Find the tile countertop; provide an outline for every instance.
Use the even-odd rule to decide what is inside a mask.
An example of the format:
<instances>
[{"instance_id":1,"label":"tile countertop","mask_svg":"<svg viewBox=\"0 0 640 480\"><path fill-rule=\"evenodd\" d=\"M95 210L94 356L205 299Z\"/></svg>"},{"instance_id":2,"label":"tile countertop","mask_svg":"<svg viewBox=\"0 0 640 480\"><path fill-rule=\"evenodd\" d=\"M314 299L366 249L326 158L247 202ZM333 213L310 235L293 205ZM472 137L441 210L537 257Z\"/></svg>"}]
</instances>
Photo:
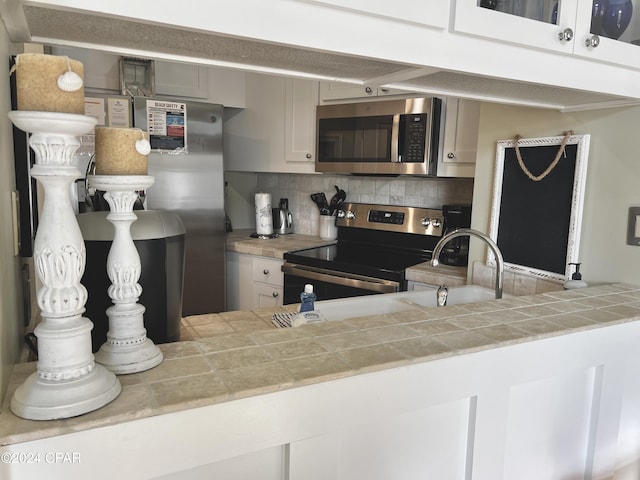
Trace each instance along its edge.
<instances>
[{"instance_id":1,"label":"tile countertop","mask_svg":"<svg viewBox=\"0 0 640 480\"><path fill-rule=\"evenodd\" d=\"M183 342L160 345L165 357L163 363L148 371L118 377L123 387L121 395L101 409L71 419L44 421L23 420L10 413L9 402L14 390L35 370L35 362L16 364L0 416L0 445L8 445L175 412L352 376L422 362L628 322L640 320L640 285L616 284L460 305L362 317L295 328L276 329L270 321L273 313L295 309L295 305L274 309L192 316L183 319Z\"/></svg>"},{"instance_id":2,"label":"tile countertop","mask_svg":"<svg viewBox=\"0 0 640 480\"><path fill-rule=\"evenodd\" d=\"M279 235L278 237L270 239L262 239L250 237L252 230L246 229L226 233L226 249L233 252L249 254L282 259L284 254L289 251L297 250L336 243L336 240L323 240L316 236L297 234L293 234Z\"/></svg>"}]
</instances>

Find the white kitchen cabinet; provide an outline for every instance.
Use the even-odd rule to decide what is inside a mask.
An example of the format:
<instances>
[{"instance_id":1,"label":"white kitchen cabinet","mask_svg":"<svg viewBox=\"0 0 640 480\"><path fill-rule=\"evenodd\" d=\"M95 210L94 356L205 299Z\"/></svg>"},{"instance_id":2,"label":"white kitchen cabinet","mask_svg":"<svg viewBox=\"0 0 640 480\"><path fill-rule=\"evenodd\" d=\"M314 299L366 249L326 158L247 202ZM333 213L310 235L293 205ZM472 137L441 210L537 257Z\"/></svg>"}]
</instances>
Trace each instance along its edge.
<instances>
[{"instance_id":1,"label":"white kitchen cabinet","mask_svg":"<svg viewBox=\"0 0 640 480\"><path fill-rule=\"evenodd\" d=\"M407 284L407 290L410 291L419 291L434 290L434 296L435 294L435 290L437 290L439 286L440 285L421 283L423 282L408 281Z\"/></svg>"},{"instance_id":2,"label":"white kitchen cabinet","mask_svg":"<svg viewBox=\"0 0 640 480\"><path fill-rule=\"evenodd\" d=\"M396 20L424 25L431 27L446 28L448 24L449 12L449 1L443 0L405 0L400 8L397 3L383 0L315 0L311 2L308 0L298 0L308 3L314 3L337 7L343 10L348 10L374 16L384 17Z\"/></svg>"},{"instance_id":3,"label":"white kitchen cabinet","mask_svg":"<svg viewBox=\"0 0 640 480\"><path fill-rule=\"evenodd\" d=\"M540 0L544 8L539 19L535 19L480 7L479 0L457 0L455 4L454 31L462 33L480 36L505 42L512 43L565 53L571 53L573 48L572 41L560 40L559 33L566 28L575 29L576 7L576 0L559 0L558 17L556 23L550 23L555 0ZM509 58L500 60L508 62Z\"/></svg>"},{"instance_id":4,"label":"white kitchen cabinet","mask_svg":"<svg viewBox=\"0 0 640 480\"><path fill-rule=\"evenodd\" d=\"M192 64L169 62L155 60L155 79L156 95L161 97L182 98L211 103L221 104L227 107L234 107L241 108L245 107L245 73L237 70L221 69Z\"/></svg>"},{"instance_id":5,"label":"white kitchen cabinet","mask_svg":"<svg viewBox=\"0 0 640 480\"><path fill-rule=\"evenodd\" d=\"M633 0L633 15L628 26L617 40L605 36L600 32L591 33L592 0L579 0L577 5L576 32L574 47L574 53L583 57L634 68L640 68L640 22L638 11L640 4L639 0ZM597 35L598 46L594 46L594 33Z\"/></svg>"},{"instance_id":6,"label":"white kitchen cabinet","mask_svg":"<svg viewBox=\"0 0 640 480\"><path fill-rule=\"evenodd\" d=\"M318 103L318 82L299 79L286 79L285 90L285 157L285 162L315 162L315 153L316 107Z\"/></svg>"},{"instance_id":7,"label":"white kitchen cabinet","mask_svg":"<svg viewBox=\"0 0 640 480\"><path fill-rule=\"evenodd\" d=\"M283 77L250 73L246 73L246 109L228 113L225 119L224 138L224 150L225 170L236 171L297 173L313 173L315 169L313 156L315 147L315 109L314 92L317 87L317 82L310 80L298 80L294 83ZM313 158L307 158L306 154L311 154Z\"/></svg>"},{"instance_id":8,"label":"white kitchen cabinet","mask_svg":"<svg viewBox=\"0 0 640 480\"><path fill-rule=\"evenodd\" d=\"M320 97L321 101L330 101L373 97L377 97L377 89L374 87L344 83L332 82L320 82Z\"/></svg>"},{"instance_id":9,"label":"white kitchen cabinet","mask_svg":"<svg viewBox=\"0 0 640 480\"><path fill-rule=\"evenodd\" d=\"M142 18L144 25L172 25L176 31L210 34L211 54L215 60L236 62L240 68L248 62L258 69L288 76L326 74L325 80L349 79L373 86L388 85L413 91L546 108L573 110L628 105L640 97L640 84L637 80L640 58L631 42L640 37L635 27L628 28L620 43L603 37L597 48L583 46L588 37L592 0L559 0L558 24L534 20L478 7L479 0L402 0L392 3L375 0L273 0L269 2L237 0L215 9L215 15L202 15L202 6L184 1L180 9L162 8L150 0L113 4L89 0L47 0L42 8L24 11L28 18L46 9L80 11L91 18L91 11L109 28L110 19L135 21ZM216 34L230 41L241 53L243 44L235 45L230 39L257 41L286 48L281 53L266 48L267 55L248 60L241 54L229 57L222 52L216 55ZM191 64L206 60L194 57L190 35L176 35L173 56ZM106 44L104 48L155 51L152 35L145 43L137 40ZM552 8L556 0L498 0L502 3L534 5L538 2ZM329 30L331 35L309 35L309 19ZM50 36L55 42L65 44L54 32L63 30L64 25L56 25L52 15ZM78 45L91 45L90 28L74 42ZM558 35L568 27L575 33L572 40L560 41ZM303 60L308 52L331 54L309 59L313 67ZM156 31L150 27L152 33L166 35L166 31ZM254 13L248 19L246 11Z\"/></svg>"},{"instance_id":10,"label":"white kitchen cabinet","mask_svg":"<svg viewBox=\"0 0 640 480\"><path fill-rule=\"evenodd\" d=\"M441 177L473 177L475 173L478 133L480 121L480 102L469 100L453 98L445 98L443 107L445 111L442 142L442 146L438 160L437 175Z\"/></svg>"},{"instance_id":11,"label":"white kitchen cabinet","mask_svg":"<svg viewBox=\"0 0 640 480\"><path fill-rule=\"evenodd\" d=\"M283 290L281 286L279 287L255 283L253 287L253 305L252 309L259 308L268 308L282 306L282 300ZM244 308L240 309L244 311Z\"/></svg>"},{"instance_id":12,"label":"white kitchen cabinet","mask_svg":"<svg viewBox=\"0 0 640 480\"><path fill-rule=\"evenodd\" d=\"M489 9L478 6L479 0L457 0L455 7L454 31L504 42L542 49L565 54L574 54L590 59L640 69L640 52L638 45L631 43L640 39L640 20L632 16L631 23L617 41L606 37L601 33L595 39L591 29L593 1L589 0L542 0L523 2L512 0L504 0L497 3L514 7L517 11L519 5L529 9L526 16L522 16ZM633 0L634 7L640 8L640 2ZM509 63L508 57L501 60Z\"/></svg>"},{"instance_id":13,"label":"white kitchen cabinet","mask_svg":"<svg viewBox=\"0 0 640 480\"><path fill-rule=\"evenodd\" d=\"M232 69L212 68L211 66L208 70L208 88L207 101L210 103L221 104L226 107L241 108L246 108L246 81L246 73L243 71Z\"/></svg>"},{"instance_id":14,"label":"white kitchen cabinet","mask_svg":"<svg viewBox=\"0 0 640 480\"><path fill-rule=\"evenodd\" d=\"M201 65L154 60L156 95L162 97L182 98L240 108L245 107L245 73L238 70L215 68ZM89 92L115 94L120 94L120 55L81 48L51 46L51 53L57 55L65 55L82 62L84 66L85 89Z\"/></svg>"},{"instance_id":15,"label":"white kitchen cabinet","mask_svg":"<svg viewBox=\"0 0 640 480\"><path fill-rule=\"evenodd\" d=\"M226 259L226 275L227 309L231 311L236 310L253 310L257 308L282 306L283 302L283 291L284 275L281 269L283 260L233 252L227 252Z\"/></svg>"},{"instance_id":16,"label":"white kitchen cabinet","mask_svg":"<svg viewBox=\"0 0 640 480\"><path fill-rule=\"evenodd\" d=\"M230 112L225 116L223 133L224 137L223 141L225 170L238 171L263 172L275 171L277 161L284 162L285 79L274 76L246 73L246 97L247 109Z\"/></svg>"},{"instance_id":17,"label":"white kitchen cabinet","mask_svg":"<svg viewBox=\"0 0 640 480\"><path fill-rule=\"evenodd\" d=\"M356 85L348 83L330 82L320 82L320 102L328 102L352 100L358 100L368 98L378 99L381 97L395 95L411 95L410 91L398 89L361 85Z\"/></svg>"},{"instance_id":18,"label":"white kitchen cabinet","mask_svg":"<svg viewBox=\"0 0 640 480\"><path fill-rule=\"evenodd\" d=\"M278 259L255 256L251 256L252 266L253 304L253 308L282 306L283 300L284 274L282 270L283 261Z\"/></svg>"},{"instance_id":19,"label":"white kitchen cabinet","mask_svg":"<svg viewBox=\"0 0 640 480\"><path fill-rule=\"evenodd\" d=\"M208 94L208 67L183 63L174 63L157 60L155 62L155 92L157 96L184 97L200 100L207 100Z\"/></svg>"},{"instance_id":20,"label":"white kitchen cabinet","mask_svg":"<svg viewBox=\"0 0 640 480\"><path fill-rule=\"evenodd\" d=\"M220 104L230 107L245 108L245 73L238 70L214 68L193 64L170 62L155 60L155 69L156 95L162 97L183 98L212 103Z\"/></svg>"},{"instance_id":21,"label":"white kitchen cabinet","mask_svg":"<svg viewBox=\"0 0 640 480\"><path fill-rule=\"evenodd\" d=\"M63 47L53 46L51 49L51 54L65 56L82 62L84 67L84 77L85 89L89 92L109 93L120 94L120 66L119 64L120 56L106 52L68 47Z\"/></svg>"}]
</instances>

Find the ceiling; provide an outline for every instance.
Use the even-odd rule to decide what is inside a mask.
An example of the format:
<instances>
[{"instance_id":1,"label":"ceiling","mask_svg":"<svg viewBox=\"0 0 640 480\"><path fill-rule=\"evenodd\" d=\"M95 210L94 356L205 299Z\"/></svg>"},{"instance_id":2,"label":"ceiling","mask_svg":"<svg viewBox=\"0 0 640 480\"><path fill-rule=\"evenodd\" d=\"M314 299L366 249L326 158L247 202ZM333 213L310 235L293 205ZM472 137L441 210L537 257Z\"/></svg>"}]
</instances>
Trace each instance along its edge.
<instances>
[{"instance_id":1,"label":"ceiling","mask_svg":"<svg viewBox=\"0 0 640 480\"><path fill-rule=\"evenodd\" d=\"M111 17L99 17L83 13L42 8L9 1L0 6L3 21L13 41L97 49L120 54L212 65L227 68L238 68L243 70L375 86L382 86L422 93L455 96L562 110L580 109L587 105L591 106L625 104L626 100L607 95L485 77L367 58L347 56L325 51L312 50L196 31L182 30L168 26L150 24Z\"/></svg>"}]
</instances>

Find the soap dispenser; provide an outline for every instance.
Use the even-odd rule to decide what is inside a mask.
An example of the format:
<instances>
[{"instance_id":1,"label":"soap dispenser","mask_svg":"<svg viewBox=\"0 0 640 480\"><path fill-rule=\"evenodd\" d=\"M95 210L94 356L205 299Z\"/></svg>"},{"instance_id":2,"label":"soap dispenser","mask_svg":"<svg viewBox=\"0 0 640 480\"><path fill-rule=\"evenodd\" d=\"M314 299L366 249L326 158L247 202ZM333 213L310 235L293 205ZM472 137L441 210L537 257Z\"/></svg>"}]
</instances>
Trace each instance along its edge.
<instances>
[{"instance_id":1,"label":"soap dispenser","mask_svg":"<svg viewBox=\"0 0 640 480\"><path fill-rule=\"evenodd\" d=\"M570 280L567 280L564 284L564 289L567 290L579 288L583 288L588 286L586 282L582 280L582 276L580 272L580 263L568 263L575 266L575 271L572 275Z\"/></svg>"},{"instance_id":2,"label":"soap dispenser","mask_svg":"<svg viewBox=\"0 0 640 480\"><path fill-rule=\"evenodd\" d=\"M304 287L304 291L300 294L301 302L300 308L300 312L304 312L313 311L315 308L315 301L317 297L313 290L313 284L306 284Z\"/></svg>"}]
</instances>

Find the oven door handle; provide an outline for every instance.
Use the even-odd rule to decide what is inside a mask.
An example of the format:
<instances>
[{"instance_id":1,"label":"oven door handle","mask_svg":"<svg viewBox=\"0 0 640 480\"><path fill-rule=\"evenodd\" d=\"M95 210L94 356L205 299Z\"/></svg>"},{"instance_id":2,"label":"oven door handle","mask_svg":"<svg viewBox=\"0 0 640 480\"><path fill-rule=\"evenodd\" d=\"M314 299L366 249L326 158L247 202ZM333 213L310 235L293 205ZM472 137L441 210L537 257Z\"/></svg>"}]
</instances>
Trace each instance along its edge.
<instances>
[{"instance_id":1,"label":"oven door handle","mask_svg":"<svg viewBox=\"0 0 640 480\"><path fill-rule=\"evenodd\" d=\"M330 270L314 267L285 263L282 267L282 271L287 274L312 280L323 281L329 283L383 293L392 293L400 290L400 284L394 281L379 279L353 274L344 274Z\"/></svg>"}]
</instances>

